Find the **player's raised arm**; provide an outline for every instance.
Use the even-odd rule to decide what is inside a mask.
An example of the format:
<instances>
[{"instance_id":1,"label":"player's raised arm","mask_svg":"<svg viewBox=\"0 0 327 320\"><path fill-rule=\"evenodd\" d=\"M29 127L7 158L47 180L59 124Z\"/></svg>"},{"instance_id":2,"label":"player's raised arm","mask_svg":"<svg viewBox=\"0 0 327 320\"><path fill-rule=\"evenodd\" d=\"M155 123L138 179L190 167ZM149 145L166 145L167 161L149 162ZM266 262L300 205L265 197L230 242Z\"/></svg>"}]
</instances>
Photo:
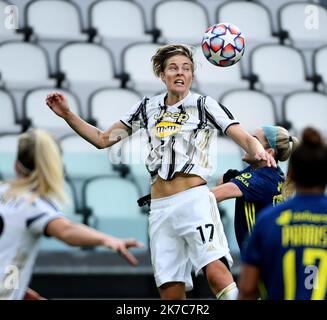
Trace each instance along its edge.
<instances>
[{"instance_id":1,"label":"player's raised arm","mask_svg":"<svg viewBox=\"0 0 327 320\"><path fill-rule=\"evenodd\" d=\"M80 224L73 223L65 218L59 218L53 220L49 222L46 228L46 234L55 237L60 240L72 246L103 246L112 249L123 256L131 265L137 265L138 263L137 259L127 249L131 247L137 247L142 249L143 245L135 240L131 239L122 239L118 238L99 232L94 229L84 225Z\"/></svg>"},{"instance_id":2,"label":"player's raised arm","mask_svg":"<svg viewBox=\"0 0 327 320\"><path fill-rule=\"evenodd\" d=\"M259 141L246 132L241 126L236 124L229 127L226 133L240 146L247 152L254 157L257 161L264 160L266 161L266 165L269 167L274 166L272 167L277 167L276 162L272 155L267 152L266 151Z\"/></svg>"},{"instance_id":3,"label":"player's raised arm","mask_svg":"<svg viewBox=\"0 0 327 320\"><path fill-rule=\"evenodd\" d=\"M96 147L100 149L110 147L117 142L131 134L131 129L129 128L120 121L113 124L110 128L105 131L101 131L101 130L91 125L72 112L69 107L66 97L62 93L58 92L53 92L48 95L46 99L46 103L52 111L60 117L64 119L73 130L82 137Z\"/></svg>"}]
</instances>

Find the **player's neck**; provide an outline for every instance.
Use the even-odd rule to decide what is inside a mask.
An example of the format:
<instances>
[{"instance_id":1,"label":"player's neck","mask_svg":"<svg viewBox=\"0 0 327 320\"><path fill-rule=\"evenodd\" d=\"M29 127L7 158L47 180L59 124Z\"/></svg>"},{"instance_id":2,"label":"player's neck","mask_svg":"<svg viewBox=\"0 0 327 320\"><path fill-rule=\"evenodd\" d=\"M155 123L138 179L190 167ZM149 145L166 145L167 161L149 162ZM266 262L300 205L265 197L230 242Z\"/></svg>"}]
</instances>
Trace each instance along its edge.
<instances>
[{"instance_id":1,"label":"player's neck","mask_svg":"<svg viewBox=\"0 0 327 320\"><path fill-rule=\"evenodd\" d=\"M166 95L165 100L165 105L170 106L171 106L177 103L185 98L188 94L188 92L180 93L172 93L170 92Z\"/></svg>"},{"instance_id":2,"label":"player's neck","mask_svg":"<svg viewBox=\"0 0 327 320\"><path fill-rule=\"evenodd\" d=\"M267 166L267 162L264 160L260 160L262 161L258 161L251 163L251 167L254 169L256 169L260 168L265 167Z\"/></svg>"}]
</instances>

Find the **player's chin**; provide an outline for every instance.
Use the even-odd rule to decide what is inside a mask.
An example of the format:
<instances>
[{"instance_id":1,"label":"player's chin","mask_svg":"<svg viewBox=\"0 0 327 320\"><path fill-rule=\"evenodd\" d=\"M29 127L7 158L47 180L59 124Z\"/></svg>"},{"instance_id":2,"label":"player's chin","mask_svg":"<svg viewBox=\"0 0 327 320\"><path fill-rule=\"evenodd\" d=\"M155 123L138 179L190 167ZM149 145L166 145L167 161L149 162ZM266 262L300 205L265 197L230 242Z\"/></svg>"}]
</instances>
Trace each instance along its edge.
<instances>
[{"instance_id":1,"label":"player's chin","mask_svg":"<svg viewBox=\"0 0 327 320\"><path fill-rule=\"evenodd\" d=\"M187 86L183 85L176 85L170 90L173 94L178 95L183 94L188 92L189 90L189 88Z\"/></svg>"}]
</instances>

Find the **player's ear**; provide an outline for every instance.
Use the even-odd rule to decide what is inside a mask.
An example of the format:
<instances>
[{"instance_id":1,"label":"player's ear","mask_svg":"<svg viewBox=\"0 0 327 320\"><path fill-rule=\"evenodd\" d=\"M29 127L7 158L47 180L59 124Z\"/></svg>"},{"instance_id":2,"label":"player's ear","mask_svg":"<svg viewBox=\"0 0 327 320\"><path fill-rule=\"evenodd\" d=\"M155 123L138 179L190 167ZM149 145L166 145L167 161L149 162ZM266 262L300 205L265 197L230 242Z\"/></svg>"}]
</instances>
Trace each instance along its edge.
<instances>
[{"instance_id":1,"label":"player's ear","mask_svg":"<svg viewBox=\"0 0 327 320\"><path fill-rule=\"evenodd\" d=\"M19 174L19 165L17 159L14 164L14 168L16 173Z\"/></svg>"},{"instance_id":2,"label":"player's ear","mask_svg":"<svg viewBox=\"0 0 327 320\"><path fill-rule=\"evenodd\" d=\"M271 156L275 158L276 154L276 152L273 148L269 148L265 150L271 155Z\"/></svg>"},{"instance_id":3,"label":"player's ear","mask_svg":"<svg viewBox=\"0 0 327 320\"><path fill-rule=\"evenodd\" d=\"M159 76L161 80L165 83L166 83L165 78L165 76L163 72L160 72Z\"/></svg>"},{"instance_id":4,"label":"player's ear","mask_svg":"<svg viewBox=\"0 0 327 320\"><path fill-rule=\"evenodd\" d=\"M22 177L25 176L23 172L22 171L22 166L18 160L16 160L14 164L15 171L18 177Z\"/></svg>"}]
</instances>

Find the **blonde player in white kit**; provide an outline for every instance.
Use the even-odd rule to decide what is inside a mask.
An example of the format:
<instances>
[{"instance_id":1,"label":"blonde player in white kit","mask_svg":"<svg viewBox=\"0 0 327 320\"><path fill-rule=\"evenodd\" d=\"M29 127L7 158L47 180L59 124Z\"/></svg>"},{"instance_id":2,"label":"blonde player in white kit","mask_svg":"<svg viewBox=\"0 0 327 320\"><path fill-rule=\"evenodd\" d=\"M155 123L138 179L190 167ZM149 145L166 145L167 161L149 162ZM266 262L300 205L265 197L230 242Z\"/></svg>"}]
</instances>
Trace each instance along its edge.
<instances>
[{"instance_id":1,"label":"blonde player in white kit","mask_svg":"<svg viewBox=\"0 0 327 320\"><path fill-rule=\"evenodd\" d=\"M152 58L154 72L166 85L167 93L150 98L146 97L134 106L126 116L104 132L87 123L70 111L66 98L62 94L55 92L48 95L47 104L56 114L64 119L76 132L98 148L110 147L123 138L122 131L125 130L127 137L140 127L147 131L150 150L146 165L151 177L151 208L149 220L150 247L155 279L162 299L186 299L185 291L192 289L191 269L193 265L197 274L203 268L213 293L219 299L236 299L238 291L229 268L232 262L216 203L206 184L210 175L210 165L208 161L209 141L216 130L220 130L229 136L245 150L259 160L266 159L269 165L275 165L274 159L268 154L257 140L243 130L227 109L211 98L190 92L190 88L194 77L194 65L192 51L185 45L167 45L160 48Z\"/></svg>"},{"instance_id":2,"label":"blonde player in white kit","mask_svg":"<svg viewBox=\"0 0 327 320\"><path fill-rule=\"evenodd\" d=\"M0 299L23 299L27 290L38 251L38 244L42 235L53 236L72 246L102 246L111 248L118 252L133 265L138 264L135 258L126 248L142 245L133 240L123 240L106 235L84 225L73 223L66 219L56 206L55 201L65 201L65 195L63 189L63 166L59 148L51 136L43 130L37 129L23 134L19 138L18 154L15 166L17 174L17 179L0 184Z\"/></svg>"}]
</instances>

